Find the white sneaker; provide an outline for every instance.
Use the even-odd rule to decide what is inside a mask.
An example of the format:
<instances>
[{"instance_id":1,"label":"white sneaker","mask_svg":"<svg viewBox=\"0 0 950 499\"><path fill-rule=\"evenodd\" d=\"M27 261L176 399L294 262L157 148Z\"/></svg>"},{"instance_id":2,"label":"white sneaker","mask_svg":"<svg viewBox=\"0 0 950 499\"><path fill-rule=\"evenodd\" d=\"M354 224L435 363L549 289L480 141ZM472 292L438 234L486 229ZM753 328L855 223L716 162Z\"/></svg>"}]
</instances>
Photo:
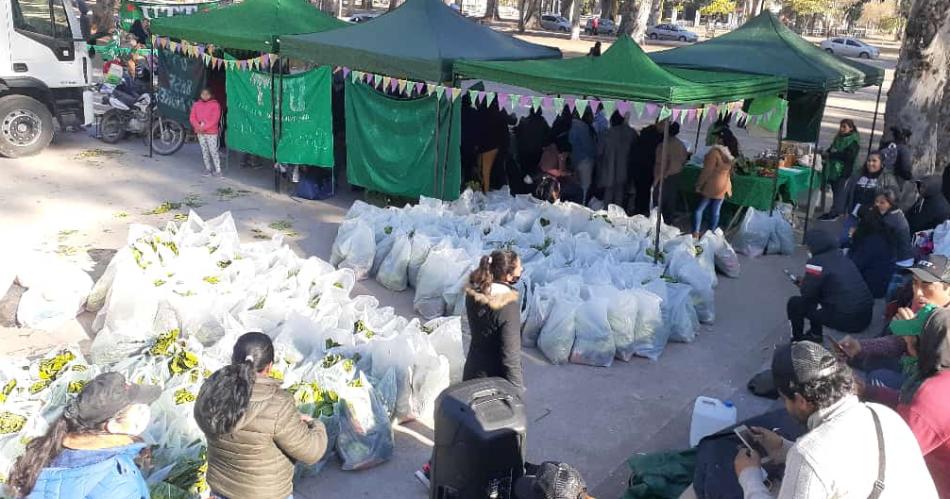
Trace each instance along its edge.
<instances>
[{"instance_id":1,"label":"white sneaker","mask_svg":"<svg viewBox=\"0 0 950 499\"><path fill-rule=\"evenodd\" d=\"M428 489L430 488L430 480L425 474L422 470L416 470L414 474L417 479Z\"/></svg>"},{"instance_id":2,"label":"white sneaker","mask_svg":"<svg viewBox=\"0 0 950 499\"><path fill-rule=\"evenodd\" d=\"M206 169L202 176L205 177L210 177L212 176L212 172L207 170Z\"/></svg>"}]
</instances>

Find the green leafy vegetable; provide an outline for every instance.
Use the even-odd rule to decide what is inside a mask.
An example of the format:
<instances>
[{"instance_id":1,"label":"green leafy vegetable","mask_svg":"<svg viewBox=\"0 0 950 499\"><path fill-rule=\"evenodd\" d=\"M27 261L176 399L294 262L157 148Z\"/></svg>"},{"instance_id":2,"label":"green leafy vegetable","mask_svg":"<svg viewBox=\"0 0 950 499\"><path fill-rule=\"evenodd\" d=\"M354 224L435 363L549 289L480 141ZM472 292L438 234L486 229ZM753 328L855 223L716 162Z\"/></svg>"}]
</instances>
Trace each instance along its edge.
<instances>
[{"instance_id":1,"label":"green leafy vegetable","mask_svg":"<svg viewBox=\"0 0 950 499\"><path fill-rule=\"evenodd\" d=\"M27 418L20 415L5 411L5 412L0 413L0 434L8 434L19 433L25 425Z\"/></svg>"}]
</instances>

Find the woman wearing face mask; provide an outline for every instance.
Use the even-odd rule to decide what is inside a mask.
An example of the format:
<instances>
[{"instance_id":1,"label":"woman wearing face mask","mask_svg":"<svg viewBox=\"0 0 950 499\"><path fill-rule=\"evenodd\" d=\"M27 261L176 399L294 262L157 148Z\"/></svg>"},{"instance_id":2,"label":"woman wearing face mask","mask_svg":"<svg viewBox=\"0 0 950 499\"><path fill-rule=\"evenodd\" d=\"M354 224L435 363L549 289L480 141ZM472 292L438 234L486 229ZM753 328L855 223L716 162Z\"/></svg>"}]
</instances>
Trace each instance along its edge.
<instances>
[{"instance_id":1,"label":"woman wearing face mask","mask_svg":"<svg viewBox=\"0 0 950 499\"><path fill-rule=\"evenodd\" d=\"M471 344L463 373L463 380L485 377L502 377L519 388L524 389L523 372L521 358L521 327L519 294L513 287L521 278L522 268L519 256L511 250L497 250L488 255L482 257L479 266L471 273L466 291L466 310L471 330Z\"/></svg>"},{"instance_id":2,"label":"woman wearing face mask","mask_svg":"<svg viewBox=\"0 0 950 499\"><path fill-rule=\"evenodd\" d=\"M53 423L46 434L29 442L25 452L15 463L8 481L17 496L32 499L56 499L62 497L80 497L90 499L130 498L145 499L149 497L148 487L135 461L147 446L135 437L145 431L150 419L149 404L159 397L160 391L157 387L127 384L124 377L117 373L103 373L87 383L77 397L68 403L62 416Z\"/></svg>"},{"instance_id":3,"label":"woman wearing face mask","mask_svg":"<svg viewBox=\"0 0 950 499\"><path fill-rule=\"evenodd\" d=\"M263 333L254 332L241 335L233 348L232 363L217 371L202 385L196 401L194 413L197 424L206 435L208 443L208 466L207 481L215 499L281 499L292 497L294 465L297 461L310 465L315 464L324 454L327 444L327 435L323 424L299 413L291 395L281 388L281 381L269 377L274 357L274 347L269 337Z\"/></svg>"}]
</instances>

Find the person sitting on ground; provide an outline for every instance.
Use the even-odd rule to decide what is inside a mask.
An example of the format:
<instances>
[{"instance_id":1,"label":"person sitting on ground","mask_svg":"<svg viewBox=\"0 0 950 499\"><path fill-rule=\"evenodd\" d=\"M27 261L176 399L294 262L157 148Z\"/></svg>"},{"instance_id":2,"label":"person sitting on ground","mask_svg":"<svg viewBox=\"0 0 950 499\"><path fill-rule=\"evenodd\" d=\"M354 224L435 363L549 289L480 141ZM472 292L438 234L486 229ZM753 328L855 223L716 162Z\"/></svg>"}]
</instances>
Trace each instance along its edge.
<instances>
[{"instance_id":1,"label":"person sitting on ground","mask_svg":"<svg viewBox=\"0 0 950 499\"><path fill-rule=\"evenodd\" d=\"M823 172L825 182L830 185L835 199L843 195L847 180L851 178L860 148L860 137L852 119L845 119L840 122L839 130L827 152L828 158L828 163ZM819 219L826 220L836 219L839 214L835 212L835 205L834 201L831 210Z\"/></svg>"},{"instance_id":2,"label":"person sitting on ground","mask_svg":"<svg viewBox=\"0 0 950 499\"><path fill-rule=\"evenodd\" d=\"M514 499L595 499L588 494L586 484L579 472L568 464L549 461L538 465L525 464L525 475L516 480L514 487Z\"/></svg>"},{"instance_id":3,"label":"person sitting on ground","mask_svg":"<svg viewBox=\"0 0 950 499\"><path fill-rule=\"evenodd\" d=\"M510 250L497 250L482 257L477 268L470 275L466 291L466 312L471 332L471 343L463 371L463 381L485 377L502 377L521 390L525 389L521 356L521 305L518 291L514 287L520 279L523 270L518 254Z\"/></svg>"},{"instance_id":4,"label":"person sitting on ground","mask_svg":"<svg viewBox=\"0 0 950 499\"><path fill-rule=\"evenodd\" d=\"M860 272L853 262L841 252L833 235L823 230L810 230L805 236L805 242L812 256L807 262L804 275L799 280L800 296L791 296L787 303L787 312L791 327L793 341L811 341L821 344L823 340L823 326L850 333L858 333L870 325L874 299ZM810 330L805 334L804 325L806 317L810 323Z\"/></svg>"},{"instance_id":5,"label":"person sitting on ground","mask_svg":"<svg viewBox=\"0 0 950 499\"><path fill-rule=\"evenodd\" d=\"M700 196L700 200L694 212L693 229L693 238L698 240L701 234L702 224L707 206L711 212L709 230L715 231L719 224L720 211L725 198L732 196L732 187L731 176L736 159L739 155L738 141L729 128L721 128L715 137L715 143L705 156L703 167L696 182L695 190Z\"/></svg>"},{"instance_id":6,"label":"person sitting on ground","mask_svg":"<svg viewBox=\"0 0 950 499\"><path fill-rule=\"evenodd\" d=\"M200 99L193 104L190 113L189 121L197 136L201 149L205 172L205 176L221 176L220 157L218 147L219 129L221 114L221 106L214 98L211 88L204 88L200 94Z\"/></svg>"},{"instance_id":7,"label":"person sitting on ground","mask_svg":"<svg viewBox=\"0 0 950 499\"><path fill-rule=\"evenodd\" d=\"M689 158L690 154L686 146L679 138L680 123L674 122L670 124L667 139L657 146L655 153L656 157L653 186L654 191L655 205L659 206L664 220L668 224L672 224L675 215L676 201L679 194L679 182L680 174ZM666 146L666 163L663 162L664 143ZM660 196L659 185L663 181L662 196Z\"/></svg>"},{"instance_id":8,"label":"person sitting on ground","mask_svg":"<svg viewBox=\"0 0 950 499\"><path fill-rule=\"evenodd\" d=\"M233 348L231 363L212 374L201 387L194 407L194 416L208 443L208 464L207 479L213 498L223 499L230 498L283 499L292 496L295 462L314 465L327 450L327 432L321 422L299 412L292 396L281 388L281 381L270 377L274 356L274 346L267 334L252 332L239 337Z\"/></svg>"},{"instance_id":9,"label":"person sitting on ground","mask_svg":"<svg viewBox=\"0 0 950 499\"><path fill-rule=\"evenodd\" d=\"M937 499L937 493L914 435L898 414L884 406L862 403L853 393L852 371L820 345L805 341L779 347L773 356L772 371L775 385L789 413L797 420L808 426L810 431L794 442L788 441L770 430L754 427L750 429L754 439L763 447L774 462L785 464L785 472L777 495L770 492L764 481L765 474L758 453L742 448L736 456L734 465L745 499L788 498L829 498L834 497L894 499L906 498Z\"/></svg>"},{"instance_id":10,"label":"person sitting on ground","mask_svg":"<svg viewBox=\"0 0 950 499\"><path fill-rule=\"evenodd\" d=\"M597 57L601 56L601 42L597 41L591 48L589 51L588 56Z\"/></svg>"},{"instance_id":11,"label":"person sitting on ground","mask_svg":"<svg viewBox=\"0 0 950 499\"><path fill-rule=\"evenodd\" d=\"M615 111L610 118L610 128L606 133L603 156L600 166L597 171L598 185L604 192L604 200L605 205L613 204L622 205L623 201L623 191L627 182L627 166L632 145L637 138L637 132L627 124L625 119L620 113Z\"/></svg>"},{"instance_id":12,"label":"person sitting on ground","mask_svg":"<svg viewBox=\"0 0 950 499\"><path fill-rule=\"evenodd\" d=\"M950 203L942 194L942 177L933 175L921 179L917 182L918 200L908 212L907 217L911 232L914 233L933 229L950 218Z\"/></svg>"},{"instance_id":13,"label":"person sitting on ground","mask_svg":"<svg viewBox=\"0 0 950 499\"><path fill-rule=\"evenodd\" d=\"M36 499L54 499L69 497L93 499L132 498L149 498L149 489L141 471L135 461L141 456L147 463L151 450L137 437L146 430L150 420L150 405L161 393L158 387L128 384L123 375L114 372L100 374L84 386L79 395L68 402L62 415L54 421L45 435L32 439L26 446L25 452L16 460L9 477L9 483L17 497Z\"/></svg>"},{"instance_id":14,"label":"person sitting on ground","mask_svg":"<svg viewBox=\"0 0 950 499\"><path fill-rule=\"evenodd\" d=\"M889 301L897 289L905 284L905 271L914 264L913 248L907 221L903 213L896 205L896 192L890 188L880 190L875 198L874 205L865 209L859 218L857 227L851 238L849 257L855 262L865 279L875 298L887 297Z\"/></svg>"},{"instance_id":15,"label":"person sitting on ground","mask_svg":"<svg viewBox=\"0 0 950 499\"><path fill-rule=\"evenodd\" d=\"M873 401L883 398L872 392L878 387L900 388L906 377L904 373L901 359L908 354L907 341L901 336L893 334L893 329L889 324L888 333L881 337L860 340L847 336L838 343L842 348L845 360L852 366L867 373L866 380L867 388L865 392ZM930 255L927 260L920 261L908 271L912 276L913 297L911 302L899 307L892 322L913 320L921 310L929 305L941 308L950 307L950 260L941 255Z\"/></svg>"},{"instance_id":16,"label":"person sitting on ground","mask_svg":"<svg viewBox=\"0 0 950 499\"><path fill-rule=\"evenodd\" d=\"M950 498L950 334L950 310L938 309L928 319L919 338L917 378L909 389L907 394L909 401L903 401L898 407L898 412L906 421L917 439L940 496L943 499Z\"/></svg>"}]
</instances>

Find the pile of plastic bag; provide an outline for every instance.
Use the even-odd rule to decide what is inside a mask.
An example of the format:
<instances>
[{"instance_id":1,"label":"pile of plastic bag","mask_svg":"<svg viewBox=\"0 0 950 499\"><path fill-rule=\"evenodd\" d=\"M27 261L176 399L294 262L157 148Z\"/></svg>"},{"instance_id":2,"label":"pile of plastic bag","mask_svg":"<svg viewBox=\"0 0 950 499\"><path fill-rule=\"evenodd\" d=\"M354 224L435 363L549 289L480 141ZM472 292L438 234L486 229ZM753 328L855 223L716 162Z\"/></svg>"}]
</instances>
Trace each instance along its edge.
<instances>
[{"instance_id":1,"label":"pile of plastic bag","mask_svg":"<svg viewBox=\"0 0 950 499\"><path fill-rule=\"evenodd\" d=\"M39 360L0 358L0 477L5 476L27 439L42 434L61 412L68 398L99 372L116 370L135 382L161 385L164 394L152 405L153 419L144 437L153 447L153 471L148 475L154 497L191 497L206 490L203 437L193 418L193 405L204 379L229 362L236 338L248 331L263 331L275 341L276 358L272 373L295 398L301 411L325 422L331 441L329 456L315 466L299 466L297 475L312 476L335 454L344 470L364 469L388 460L393 454L392 420L431 419L435 398L449 384L460 379L464 356L460 318L423 322L402 318L370 296L350 297L357 271L349 268L338 269L317 258L299 258L276 235L273 240L241 243L229 212L205 222L192 212L186 223L169 223L163 230L143 225L130 226L127 246L119 250L98 282L89 290L85 308L97 314L92 328L96 333L87 359L75 347L53 352ZM359 259L348 253L355 268Z\"/></svg>"},{"instance_id":2,"label":"pile of plastic bag","mask_svg":"<svg viewBox=\"0 0 950 499\"><path fill-rule=\"evenodd\" d=\"M525 269L519 287L522 296L523 344L538 347L553 364L568 362L608 367L615 358L628 361L635 355L657 360L669 340L687 342L694 340L700 323L712 323L715 319L714 287L718 284L717 269L731 278L740 275L738 256L720 231L706 233L698 242L671 226L661 225L658 235L655 217L629 216L617 205L598 212L573 203L546 203L529 196L512 196L505 190L482 194L468 190L456 201L448 203L425 197L415 206L379 208L357 201L350 209L334 243L332 263L355 272L358 277L374 277L382 286L397 292L413 286L415 310L426 319L464 314L466 278L484 254L496 249L511 248L520 254ZM654 255L654 241L659 236L660 254Z\"/></svg>"},{"instance_id":3,"label":"pile of plastic bag","mask_svg":"<svg viewBox=\"0 0 950 499\"><path fill-rule=\"evenodd\" d=\"M765 254L778 254L789 255L794 252L795 247L792 223L792 206L784 203L778 203L771 214L749 207L733 240L736 251L751 257L756 257Z\"/></svg>"},{"instance_id":4,"label":"pile of plastic bag","mask_svg":"<svg viewBox=\"0 0 950 499\"><path fill-rule=\"evenodd\" d=\"M17 309L17 324L24 327L43 330L51 330L74 318L81 312L93 285L91 277L79 267L53 255L36 252L30 252L15 258L18 266L16 280L19 285L27 289L21 297ZM10 282L0 283L4 295Z\"/></svg>"}]
</instances>

